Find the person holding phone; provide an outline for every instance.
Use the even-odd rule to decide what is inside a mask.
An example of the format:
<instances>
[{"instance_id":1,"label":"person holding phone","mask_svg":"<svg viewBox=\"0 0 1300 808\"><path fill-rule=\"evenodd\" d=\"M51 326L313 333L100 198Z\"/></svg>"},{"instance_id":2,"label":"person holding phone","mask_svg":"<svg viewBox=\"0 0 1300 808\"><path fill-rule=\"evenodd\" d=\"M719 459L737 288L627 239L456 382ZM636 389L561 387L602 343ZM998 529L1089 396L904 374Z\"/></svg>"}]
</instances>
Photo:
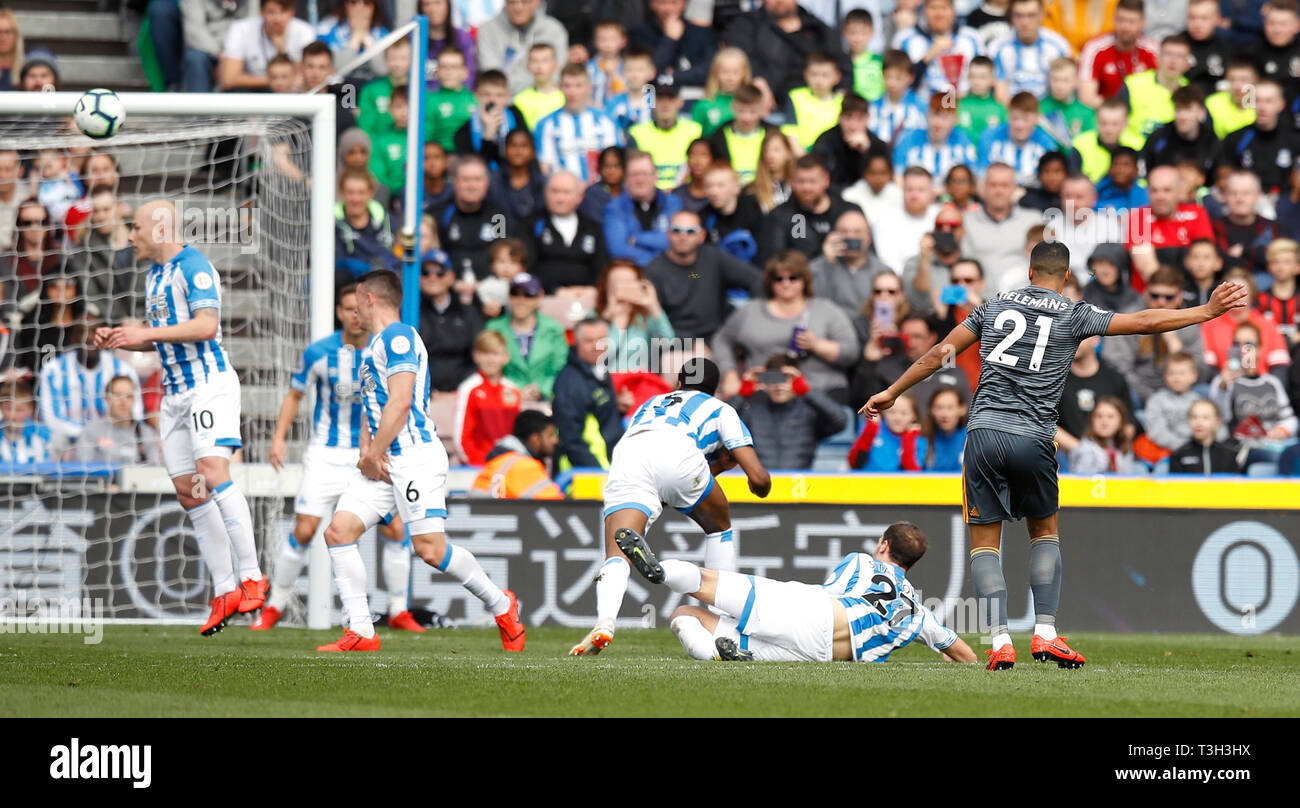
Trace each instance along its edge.
<instances>
[{"instance_id":1,"label":"person holding phone","mask_svg":"<svg viewBox=\"0 0 1300 808\"><path fill-rule=\"evenodd\" d=\"M795 361L782 352L769 358L763 367L754 367L746 372L738 395L729 402L737 411L754 436L759 459L765 468L799 470L811 468L818 443L844 429L847 419L843 409L823 393L811 389Z\"/></svg>"},{"instance_id":2,"label":"person holding phone","mask_svg":"<svg viewBox=\"0 0 1300 808\"><path fill-rule=\"evenodd\" d=\"M859 311L864 303L870 298L873 280L879 273L889 271L872 250L872 234L867 218L859 211L851 210L844 213L836 220L835 228L823 242L821 254L810 265L814 287L820 290L821 295L840 305L850 316Z\"/></svg>"},{"instance_id":3,"label":"person holding phone","mask_svg":"<svg viewBox=\"0 0 1300 808\"><path fill-rule=\"evenodd\" d=\"M964 233L962 213L957 206L947 203L942 206L936 215L933 230L921 235L918 255L907 260L903 268L903 277L908 303L914 310L937 313L942 302L940 298L943 288L952 286L951 275L953 268L962 257L961 243ZM955 293L950 290L947 295L952 299Z\"/></svg>"}]
</instances>

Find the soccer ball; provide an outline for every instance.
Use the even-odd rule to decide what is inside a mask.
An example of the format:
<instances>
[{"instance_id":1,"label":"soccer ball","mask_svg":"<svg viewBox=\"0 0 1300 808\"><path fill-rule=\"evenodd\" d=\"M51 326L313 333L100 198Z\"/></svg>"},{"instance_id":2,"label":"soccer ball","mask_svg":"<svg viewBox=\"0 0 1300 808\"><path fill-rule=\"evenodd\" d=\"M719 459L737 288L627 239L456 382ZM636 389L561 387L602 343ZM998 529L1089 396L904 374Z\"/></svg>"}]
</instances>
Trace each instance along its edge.
<instances>
[{"instance_id":1,"label":"soccer ball","mask_svg":"<svg viewBox=\"0 0 1300 808\"><path fill-rule=\"evenodd\" d=\"M96 139L104 139L115 135L125 120L126 115L124 106L116 93L111 90L101 88L89 90L81 96L74 109L74 119L81 132L87 136Z\"/></svg>"}]
</instances>

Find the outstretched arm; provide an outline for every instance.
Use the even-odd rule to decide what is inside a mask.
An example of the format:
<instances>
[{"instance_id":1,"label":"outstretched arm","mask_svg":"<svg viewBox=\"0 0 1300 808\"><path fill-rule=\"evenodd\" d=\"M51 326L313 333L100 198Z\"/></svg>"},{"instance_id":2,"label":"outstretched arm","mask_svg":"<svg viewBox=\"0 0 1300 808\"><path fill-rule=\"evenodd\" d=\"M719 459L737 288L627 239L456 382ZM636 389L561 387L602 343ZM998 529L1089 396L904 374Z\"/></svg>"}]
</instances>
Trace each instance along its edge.
<instances>
[{"instance_id":1,"label":"outstretched arm","mask_svg":"<svg viewBox=\"0 0 1300 808\"><path fill-rule=\"evenodd\" d=\"M891 407L897 398L913 386L924 380L943 367L976 342L977 337L974 332L962 324L958 324L944 340L930 349L920 358L914 362L902 376L885 390L874 395L858 412L874 420L882 411Z\"/></svg>"},{"instance_id":2,"label":"outstretched arm","mask_svg":"<svg viewBox=\"0 0 1300 808\"><path fill-rule=\"evenodd\" d=\"M760 461L756 452L752 446L740 446L730 451L736 462L746 474L750 490L757 496L761 498L767 497L771 490L771 477Z\"/></svg>"},{"instance_id":3,"label":"outstretched arm","mask_svg":"<svg viewBox=\"0 0 1300 808\"><path fill-rule=\"evenodd\" d=\"M1129 314L1117 314L1113 316L1106 335L1151 334L1167 332L1214 319L1232 309L1245 308L1249 303L1249 293L1245 283L1231 280L1216 287L1208 302L1201 306L1182 309L1149 309Z\"/></svg>"}]
</instances>

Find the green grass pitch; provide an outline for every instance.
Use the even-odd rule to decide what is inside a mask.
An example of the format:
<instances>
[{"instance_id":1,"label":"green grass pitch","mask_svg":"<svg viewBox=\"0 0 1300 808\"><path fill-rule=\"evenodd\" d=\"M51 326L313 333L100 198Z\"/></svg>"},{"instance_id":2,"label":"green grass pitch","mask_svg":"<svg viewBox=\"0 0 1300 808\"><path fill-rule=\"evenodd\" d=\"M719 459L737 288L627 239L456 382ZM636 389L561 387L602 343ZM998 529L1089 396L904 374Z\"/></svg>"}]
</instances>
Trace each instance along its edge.
<instances>
[{"instance_id":1,"label":"green grass pitch","mask_svg":"<svg viewBox=\"0 0 1300 808\"><path fill-rule=\"evenodd\" d=\"M337 638L339 631L317 632L288 628L258 634L236 623L212 638L201 638L194 627L107 626L99 645L85 645L76 634L30 635L0 634L0 716L933 716L1300 716L1300 637L1201 635L1072 634L1070 641L1090 659L1085 669L1069 671L1031 661L1027 637L1019 637L1017 668L999 673L944 662L924 647L907 647L886 664L702 663L687 659L669 630L622 630L612 646L596 658L569 658L566 651L583 633L580 629L532 628L523 654L503 653L495 630L455 629L416 635L380 630L384 648L378 653L331 655L315 653L314 646Z\"/></svg>"}]
</instances>

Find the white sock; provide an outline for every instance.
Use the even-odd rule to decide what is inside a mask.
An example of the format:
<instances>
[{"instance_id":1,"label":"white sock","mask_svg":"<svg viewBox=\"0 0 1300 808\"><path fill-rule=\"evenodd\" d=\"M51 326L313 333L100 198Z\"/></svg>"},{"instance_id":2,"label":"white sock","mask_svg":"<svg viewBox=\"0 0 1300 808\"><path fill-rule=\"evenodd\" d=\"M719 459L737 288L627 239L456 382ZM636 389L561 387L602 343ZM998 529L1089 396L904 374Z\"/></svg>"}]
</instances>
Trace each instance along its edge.
<instances>
[{"instance_id":1,"label":"white sock","mask_svg":"<svg viewBox=\"0 0 1300 808\"><path fill-rule=\"evenodd\" d=\"M744 613L745 606L753 594L754 586L749 576L733 572L717 572L718 578L714 601L714 605L731 615L739 617Z\"/></svg>"},{"instance_id":2,"label":"white sock","mask_svg":"<svg viewBox=\"0 0 1300 808\"><path fill-rule=\"evenodd\" d=\"M995 651L1006 645L1011 644L1011 639L1008 633L1000 633L992 636L991 645Z\"/></svg>"},{"instance_id":3,"label":"white sock","mask_svg":"<svg viewBox=\"0 0 1300 808\"><path fill-rule=\"evenodd\" d=\"M258 560L250 509L245 497L232 481L228 481L216 487L212 498L220 509L229 539L238 561L240 581L250 579L256 581L263 578Z\"/></svg>"},{"instance_id":4,"label":"white sock","mask_svg":"<svg viewBox=\"0 0 1300 808\"><path fill-rule=\"evenodd\" d=\"M623 557L609 558L601 568L599 577L596 581L597 623L613 628L627 588L630 571L629 565Z\"/></svg>"},{"instance_id":5,"label":"white sock","mask_svg":"<svg viewBox=\"0 0 1300 808\"><path fill-rule=\"evenodd\" d=\"M699 619L693 616L683 615L673 619L670 624L671 629L687 652L693 659L702 660L712 660L716 655L716 648L712 633L705 628Z\"/></svg>"},{"instance_id":6,"label":"white sock","mask_svg":"<svg viewBox=\"0 0 1300 808\"><path fill-rule=\"evenodd\" d=\"M389 596L388 603L388 616L395 617L408 609L408 601L411 561L410 551L405 541L395 541L383 540L382 567L385 584Z\"/></svg>"},{"instance_id":7,"label":"white sock","mask_svg":"<svg viewBox=\"0 0 1300 808\"><path fill-rule=\"evenodd\" d=\"M442 563L436 568L452 577L483 602L495 617L509 612L509 598L488 577L475 557L469 550L448 541Z\"/></svg>"},{"instance_id":8,"label":"white sock","mask_svg":"<svg viewBox=\"0 0 1300 808\"><path fill-rule=\"evenodd\" d=\"M266 605L279 610L283 610L308 559L307 546L298 545L291 531L286 541L282 544L273 569L271 592Z\"/></svg>"},{"instance_id":9,"label":"white sock","mask_svg":"<svg viewBox=\"0 0 1300 808\"><path fill-rule=\"evenodd\" d=\"M348 544L328 547L339 595L349 622L349 628L366 639L375 635L366 590L366 573L363 560L356 542Z\"/></svg>"},{"instance_id":10,"label":"white sock","mask_svg":"<svg viewBox=\"0 0 1300 808\"><path fill-rule=\"evenodd\" d=\"M707 534L705 538L703 567L707 569L736 572L737 568L737 551L731 528L717 533Z\"/></svg>"},{"instance_id":11,"label":"white sock","mask_svg":"<svg viewBox=\"0 0 1300 808\"><path fill-rule=\"evenodd\" d=\"M685 561L676 559L670 559L660 562L665 574L665 585L675 592L688 595L699 591L702 584L702 572L700 567Z\"/></svg>"},{"instance_id":12,"label":"white sock","mask_svg":"<svg viewBox=\"0 0 1300 808\"><path fill-rule=\"evenodd\" d=\"M218 506L210 499L187 511L194 529L204 563L208 567L213 585L213 595L219 595L234 590L238 583L234 576L228 535Z\"/></svg>"},{"instance_id":13,"label":"white sock","mask_svg":"<svg viewBox=\"0 0 1300 808\"><path fill-rule=\"evenodd\" d=\"M1057 635L1054 624L1035 623L1034 634L1048 641L1056 639Z\"/></svg>"}]
</instances>

